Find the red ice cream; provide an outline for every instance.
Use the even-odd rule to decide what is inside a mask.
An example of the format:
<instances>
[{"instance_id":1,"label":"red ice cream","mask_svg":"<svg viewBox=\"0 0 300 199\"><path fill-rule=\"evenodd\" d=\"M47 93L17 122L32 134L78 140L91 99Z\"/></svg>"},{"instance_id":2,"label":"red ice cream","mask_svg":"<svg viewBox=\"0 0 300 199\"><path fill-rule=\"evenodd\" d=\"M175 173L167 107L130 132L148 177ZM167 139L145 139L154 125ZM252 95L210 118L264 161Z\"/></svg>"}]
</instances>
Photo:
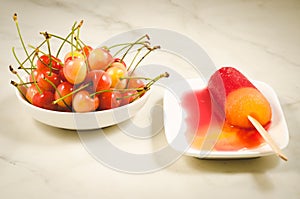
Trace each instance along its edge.
<instances>
[{"instance_id":1,"label":"red ice cream","mask_svg":"<svg viewBox=\"0 0 300 199\"><path fill-rule=\"evenodd\" d=\"M234 68L230 67L223 67L214 73L211 77L208 83L208 89L211 95L211 97L218 106L220 110L225 114L225 119L228 124L241 128L253 128L252 124L248 120L247 116L249 115L253 117L259 121L262 125L266 125L270 122L272 115L271 107L268 101L263 95L244 75Z\"/></svg>"}]
</instances>

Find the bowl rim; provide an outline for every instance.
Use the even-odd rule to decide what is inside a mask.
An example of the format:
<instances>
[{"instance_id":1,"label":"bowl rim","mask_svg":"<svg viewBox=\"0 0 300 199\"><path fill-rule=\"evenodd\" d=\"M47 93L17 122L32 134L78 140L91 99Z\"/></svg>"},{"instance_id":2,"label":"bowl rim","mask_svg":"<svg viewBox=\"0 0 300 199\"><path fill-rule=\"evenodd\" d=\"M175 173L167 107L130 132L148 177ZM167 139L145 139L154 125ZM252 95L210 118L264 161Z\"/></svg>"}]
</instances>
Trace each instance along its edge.
<instances>
[{"instance_id":1,"label":"bowl rim","mask_svg":"<svg viewBox=\"0 0 300 199\"><path fill-rule=\"evenodd\" d=\"M18 89L15 89L15 94L16 92L17 97L24 105L29 106L29 107L38 111L42 111L47 112L53 114L72 115L81 115L86 114L84 115L91 114L97 114L104 113L102 114L108 113L122 109L129 108L133 106L141 101L146 100L152 91L151 87L150 89L145 92L141 97L130 103L125 105L110 109L104 110L93 111L87 112L67 112L54 110L50 110L39 107L36 106L32 104L25 99L24 98Z\"/></svg>"}]
</instances>

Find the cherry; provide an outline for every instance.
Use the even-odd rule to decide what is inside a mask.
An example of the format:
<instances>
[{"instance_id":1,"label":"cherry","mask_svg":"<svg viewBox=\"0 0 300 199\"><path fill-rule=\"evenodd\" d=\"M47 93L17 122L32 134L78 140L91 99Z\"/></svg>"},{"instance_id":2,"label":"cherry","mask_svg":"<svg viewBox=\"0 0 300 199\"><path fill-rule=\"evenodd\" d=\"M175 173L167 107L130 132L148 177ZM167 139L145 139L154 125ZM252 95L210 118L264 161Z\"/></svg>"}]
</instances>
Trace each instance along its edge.
<instances>
[{"instance_id":1,"label":"cherry","mask_svg":"<svg viewBox=\"0 0 300 199\"><path fill-rule=\"evenodd\" d=\"M81 53L87 58L89 57L90 53L93 49L91 46L84 46L82 49Z\"/></svg>"},{"instance_id":2,"label":"cherry","mask_svg":"<svg viewBox=\"0 0 300 199\"><path fill-rule=\"evenodd\" d=\"M115 108L120 106L121 104L121 99L122 95L118 92L104 92L99 94L99 98L100 102L99 107L100 110L105 110Z\"/></svg>"},{"instance_id":3,"label":"cherry","mask_svg":"<svg viewBox=\"0 0 300 199\"><path fill-rule=\"evenodd\" d=\"M120 104L123 105L121 106L126 105L132 102L138 98L139 96L138 91L134 90L130 90L128 91L122 92L122 94L120 98L121 99Z\"/></svg>"},{"instance_id":4,"label":"cherry","mask_svg":"<svg viewBox=\"0 0 300 199\"><path fill-rule=\"evenodd\" d=\"M126 67L125 62L114 62L110 65L110 69L112 67L117 67L125 71L127 71ZM119 60L119 58L114 59L117 60Z\"/></svg>"},{"instance_id":5,"label":"cherry","mask_svg":"<svg viewBox=\"0 0 300 199\"><path fill-rule=\"evenodd\" d=\"M65 55L64 59L64 63L66 63L70 60L77 58L84 60L85 57L84 56L81 52L77 51L72 51L74 52L70 52Z\"/></svg>"},{"instance_id":6,"label":"cherry","mask_svg":"<svg viewBox=\"0 0 300 199\"><path fill-rule=\"evenodd\" d=\"M111 87L114 88L125 88L126 86L127 81L125 80L120 80L121 77L123 77L127 76L127 71L125 67L122 63L116 62L114 62L106 71L110 77L112 81Z\"/></svg>"},{"instance_id":7,"label":"cherry","mask_svg":"<svg viewBox=\"0 0 300 199\"><path fill-rule=\"evenodd\" d=\"M27 100L31 103L32 103L34 95L40 92L38 91L37 87L33 84L31 86L27 88L26 95L25 95Z\"/></svg>"},{"instance_id":8,"label":"cherry","mask_svg":"<svg viewBox=\"0 0 300 199\"><path fill-rule=\"evenodd\" d=\"M64 75L68 82L69 82L72 84L78 84L84 81L86 77L87 73L87 68L86 64L84 60L80 58L75 58L66 62L64 68L63 66L63 71Z\"/></svg>"},{"instance_id":9,"label":"cherry","mask_svg":"<svg viewBox=\"0 0 300 199\"><path fill-rule=\"evenodd\" d=\"M73 103L73 108L75 111L76 112L86 112L95 111L99 106L99 98L96 96L95 95L92 99L90 96L89 92L85 90L81 90L83 91L80 91L74 95L72 105Z\"/></svg>"},{"instance_id":10,"label":"cherry","mask_svg":"<svg viewBox=\"0 0 300 199\"><path fill-rule=\"evenodd\" d=\"M51 62L50 59L50 55L45 55L47 54L40 56L37 61L36 66L37 64L37 69L41 71L45 70L46 69L50 70L49 69L53 70L53 72L58 73L59 71L62 67L61 60L53 56L51 56Z\"/></svg>"},{"instance_id":11,"label":"cherry","mask_svg":"<svg viewBox=\"0 0 300 199\"><path fill-rule=\"evenodd\" d=\"M27 87L23 85L17 85L17 87L19 91L23 97L26 97L27 89Z\"/></svg>"},{"instance_id":12,"label":"cherry","mask_svg":"<svg viewBox=\"0 0 300 199\"><path fill-rule=\"evenodd\" d=\"M35 94L32 100L32 104L38 107L50 110L56 110L57 105L53 104L54 98L54 94L52 92L48 91L42 91L44 92Z\"/></svg>"},{"instance_id":13,"label":"cherry","mask_svg":"<svg viewBox=\"0 0 300 199\"><path fill-rule=\"evenodd\" d=\"M58 86L60 84L61 80L58 74L52 72L48 70L43 70L45 71L40 71L40 72L37 77L36 82L37 80L38 85L41 89L53 92L55 89L54 85L55 86ZM50 83L51 81L52 83L52 84Z\"/></svg>"},{"instance_id":14,"label":"cherry","mask_svg":"<svg viewBox=\"0 0 300 199\"><path fill-rule=\"evenodd\" d=\"M56 100L73 92L74 85L68 82L62 82L62 83L58 85L56 91L54 95L55 99ZM72 95L71 95L56 103L61 107L65 107L69 106L70 107L72 103Z\"/></svg>"},{"instance_id":15,"label":"cherry","mask_svg":"<svg viewBox=\"0 0 300 199\"><path fill-rule=\"evenodd\" d=\"M67 80L65 77L63 70L63 68L60 69L58 74L62 82L68 81Z\"/></svg>"},{"instance_id":16,"label":"cherry","mask_svg":"<svg viewBox=\"0 0 300 199\"><path fill-rule=\"evenodd\" d=\"M102 91L102 90L106 90L110 89L112 82L110 77L105 71L101 70L93 70L88 73L86 78L85 83L89 83L92 82L92 86L93 90L91 91L95 92Z\"/></svg>"},{"instance_id":17,"label":"cherry","mask_svg":"<svg viewBox=\"0 0 300 199\"><path fill-rule=\"evenodd\" d=\"M114 62L120 63L124 65L126 68L126 64L123 59L122 62L120 58L114 58Z\"/></svg>"},{"instance_id":18,"label":"cherry","mask_svg":"<svg viewBox=\"0 0 300 199\"><path fill-rule=\"evenodd\" d=\"M37 69L33 69L35 70L32 70L31 74L29 76L29 81L32 82L37 81L37 79L41 71Z\"/></svg>"},{"instance_id":19,"label":"cherry","mask_svg":"<svg viewBox=\"0 0 300 199\"><path fill-rule=\"evenodd\" d=\"M128 79L127 88L143 88L145 86L144 82L140 79L134 78L134 77L130 79Z\"/></svg>"},{"instance_id":20,"label":"cherry","mask_svg":"<svg viewBox=\"0 0 300 199\"><path fill-rule=\"evenodd\" d=\"M106 50L102 48L95 48L97 49L93 49L90 53L88 59L89 66L91 70L98 70L100 69L105 70L114 60L111 54Z\"/></svg>"}]
</instances>

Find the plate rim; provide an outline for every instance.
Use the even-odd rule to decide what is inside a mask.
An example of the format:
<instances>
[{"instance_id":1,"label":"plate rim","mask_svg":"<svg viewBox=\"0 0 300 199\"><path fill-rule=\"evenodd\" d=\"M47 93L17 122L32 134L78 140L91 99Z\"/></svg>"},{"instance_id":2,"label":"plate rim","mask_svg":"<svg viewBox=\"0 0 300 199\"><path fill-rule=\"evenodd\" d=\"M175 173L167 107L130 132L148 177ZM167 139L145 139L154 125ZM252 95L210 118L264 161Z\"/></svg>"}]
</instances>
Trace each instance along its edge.
<instances>
[{"instance_id":1,"label":"plate rim","mask_svg":"<svg viewBox=\"0 0 300 199\"><path fill-rule=\"evenodd\" d=\"M176 147L172 146L170 138L170 132L168 132L168 126L166 118L168 114L166 110L168 105L167 100L172 94L169 90L165 90L163 102L164 118L165 136L167 141L172 147L174 149L188 156L193 156L202 159L234 159L253 158L266 156L275 154L270 147L265 143L264 143L256 148L252 149L243 149L235 151L214 151L216 150L208 151L199 150L189 147L184 151L180 150ZM260 87L262 85L269 90L272 96L272 101L272 105L276 107L279 113L280 123L283 130L282 135L285 139L279 147L283 149L287 147L289 142L289 133L288 128L280 102L276 93L272 87L266 83L258 80L250 80L256 87ZM206 87L206 83L200 78L185 79L191 86L193 90L197 90ZM200 83L196 88L192 83L196 81ZM178 100L176 104L180 107ZM265 150L259 151L260 148ZM182 108L181 109L182 112Z\"/></svg>"}]
</instances>

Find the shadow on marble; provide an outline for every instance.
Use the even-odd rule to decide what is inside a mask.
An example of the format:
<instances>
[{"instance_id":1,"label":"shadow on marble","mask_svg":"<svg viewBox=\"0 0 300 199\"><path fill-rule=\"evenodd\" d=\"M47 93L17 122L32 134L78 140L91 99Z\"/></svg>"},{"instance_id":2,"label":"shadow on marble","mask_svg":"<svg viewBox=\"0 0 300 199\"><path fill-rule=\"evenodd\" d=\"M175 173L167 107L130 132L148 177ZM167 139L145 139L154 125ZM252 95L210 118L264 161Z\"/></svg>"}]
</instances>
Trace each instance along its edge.
<instances>
[{"instance_id":1,"label":"shadow on marble","mask_svg":"<svg viewBox=\"0 0 300 199\"><path fill-rule=\"evenodd\" d=\"M221 160L201 159L190 157L184 157L186 165L184 169L179 171L189 173L194 175L196 170L200 173L209 174L223 174L227 175L244 174L249 174L253 179L256 185L257 189L264 191L268 191L274 189L274 182L267 173L274 168L279 165L281 160L275 155L270 155L272 156L258 157L260 158L243 159ZM177 168L176 172L178 172Z\"/></svg>"},{"instance_id":2,"label":"shadow on marble","mask_svg":"<svg viewBox=\"0 0 300 199\"><path fill-rule=\"evenodd\" d=\"M281 160L276 156L272 155L270 156L261 157L257 158L241 159L231 159L227 160L217 159L200 159L192 157L186 157L182 158L186 161L186 168L182 170L182 172L186 172L193 171L197 170L202 172L223 173L263 173L277 166Z\"/></svg>"},{"instance_id":3,"label":"shadow on marble","mask_svg":"<svg viewBox=\"0 0 300 199\"><path fill-rule=\"evenodd\" d=\"M64 129L50 126L40 122L34 119L33 118L34 122L35 125L38 131L39 129L41 133L47 134L47 136L50 136L55 137L60 139L65 140L70 142L71 141L77 142L78 140L78 135L76 131L74 130Z\"/></svg>"}]
</instances>

